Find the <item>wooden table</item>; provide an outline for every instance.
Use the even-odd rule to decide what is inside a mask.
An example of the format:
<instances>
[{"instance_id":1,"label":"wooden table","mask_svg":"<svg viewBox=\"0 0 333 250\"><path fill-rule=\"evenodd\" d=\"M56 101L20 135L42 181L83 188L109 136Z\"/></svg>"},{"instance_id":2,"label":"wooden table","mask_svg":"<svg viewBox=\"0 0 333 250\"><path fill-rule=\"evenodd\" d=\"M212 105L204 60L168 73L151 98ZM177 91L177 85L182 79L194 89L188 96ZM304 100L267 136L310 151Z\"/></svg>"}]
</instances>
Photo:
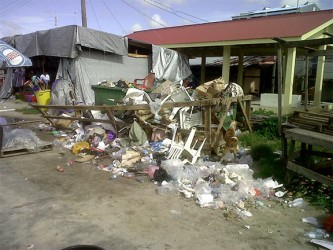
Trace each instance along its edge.
<instances>
[{"instance_id":1,"label":"wooden table","mask_svg":"<svg viewBox=\"0 0 333 250\"><path fill-rule=\"evenodd\" d=\"M307 160L312 156L316 153L312 150L314 146L319 146L333 151L333 136L326 134L308 130L299 128L290 128L292 129L285 128L283 132L283 156L286 162L287 170L289 170L305 176L327 185L330 187L333 187L333 178L332 180L333 169L330 177L322 175L315 171L314 172L313 165ZM302 159L303 164L297 163L295 161L295 142L301 142L301 149L299 153L299 159ZM332 157L332 153L320 152L321 156ZM287 152L288 144L288 140L290 140L290 145L289 152ZM289 174L287 171L287 179Z\"/></svg>"}]
</instances>

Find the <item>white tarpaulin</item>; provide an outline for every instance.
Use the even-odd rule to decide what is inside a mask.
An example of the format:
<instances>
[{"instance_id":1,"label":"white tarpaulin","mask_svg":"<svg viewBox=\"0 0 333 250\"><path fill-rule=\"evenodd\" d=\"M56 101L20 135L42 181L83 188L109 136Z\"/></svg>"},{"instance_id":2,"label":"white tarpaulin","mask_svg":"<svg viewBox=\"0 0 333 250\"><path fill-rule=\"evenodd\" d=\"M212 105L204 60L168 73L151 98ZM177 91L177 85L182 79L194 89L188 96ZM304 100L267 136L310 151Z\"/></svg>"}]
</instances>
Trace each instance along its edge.
<instances>
[{"instance_id":1,"label":"white tarpaulin","mask_svg":"<svg viewBox=\"0 0 333 250\"><path fill-rule=\"evenodd\" d=\"M191 75L191 72L188 58L184 55L173 50L153 45L153 72L155 73L155 77L160 81L166 80L173 81L173 82L182 80L186 78Z\"/></svg>"}]
</instances>

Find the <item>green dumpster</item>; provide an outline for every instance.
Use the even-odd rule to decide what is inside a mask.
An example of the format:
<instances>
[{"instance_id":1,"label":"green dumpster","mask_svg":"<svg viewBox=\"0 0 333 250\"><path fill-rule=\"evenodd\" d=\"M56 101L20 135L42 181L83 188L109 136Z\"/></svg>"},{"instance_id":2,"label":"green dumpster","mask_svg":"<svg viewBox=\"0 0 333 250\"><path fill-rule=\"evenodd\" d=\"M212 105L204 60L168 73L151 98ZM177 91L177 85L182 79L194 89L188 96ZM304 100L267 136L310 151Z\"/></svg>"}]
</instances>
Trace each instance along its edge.
<instances>
[{"instance_id":1,"label":"green dumpster","mask_svg":"<svg viewBox=\"0 0 333 250\"><path fill-rule=\"evenodd\" d=\"M96 85L91 86L94 91L95 95L95 105L115 105L124 98L126 94L127 88L112 87L108 87Z\"/></svg>"}]
</instances>

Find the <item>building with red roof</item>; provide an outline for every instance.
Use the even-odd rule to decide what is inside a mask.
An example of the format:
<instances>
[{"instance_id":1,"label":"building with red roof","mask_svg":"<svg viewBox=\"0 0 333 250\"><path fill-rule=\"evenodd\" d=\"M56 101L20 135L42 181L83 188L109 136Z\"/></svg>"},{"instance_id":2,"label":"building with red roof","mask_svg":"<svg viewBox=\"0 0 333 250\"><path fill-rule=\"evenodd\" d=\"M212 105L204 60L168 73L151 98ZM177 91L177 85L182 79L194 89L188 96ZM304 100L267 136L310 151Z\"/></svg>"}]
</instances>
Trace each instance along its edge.
<instances>
[{"instance_id":1,"label":"building with red roof","mask_svg":"<svg viewBox=\"0 0 333 250\"><path fill-rule=\"evenodd\" d=\"M217 22L171 27L139 31L132 33L127 36L130 42L142 42L157 45L176 50L192 58L201 57L201 82L205 82L205 62L207 57L223 57L222 75L225 81L229 82L230 66L230 58L234 56L239 56L239 62L237 82L242 85L243 74L242 65L244 56L277 56L278 46L282 46L282 51L284 58L284 63L283 88L285 108L285 112L289 112L292 99L296 56L305 55L307 52L320 51L317 67L315 84L316 88L314 103L319 105L321 101L322 87L325 62L325 55L332 55L333 35L333 10L323 10L310 12L268 16L245 19L239 19Z\"/></svg>"}]
</instances>

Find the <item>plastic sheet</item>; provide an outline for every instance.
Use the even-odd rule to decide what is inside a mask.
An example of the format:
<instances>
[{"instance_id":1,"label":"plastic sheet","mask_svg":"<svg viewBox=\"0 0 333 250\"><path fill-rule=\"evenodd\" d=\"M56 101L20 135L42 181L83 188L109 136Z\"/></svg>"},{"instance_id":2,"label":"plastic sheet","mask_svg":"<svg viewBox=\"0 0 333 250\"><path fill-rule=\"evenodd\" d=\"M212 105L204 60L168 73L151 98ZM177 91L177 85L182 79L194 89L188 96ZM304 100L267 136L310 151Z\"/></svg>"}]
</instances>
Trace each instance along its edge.
<instances>
[{"instance_id":1,"label":"plastic sheet","mask_svg":"<svg viewBox=\"0 0 333 250\"><path fill-rule=\"evenodd\" d=\"M180 180L182 176L183 172L183 168L184 164L180 159L171 159L162 162L161 167L166 170L169 175L170 175L173 180Z\"/></svg>"},{"instance_id":2,"label":"plastic sheet","mask_svg":"<svg viewBox=\"0 0 333 250\"><path fill-rule=\"evenodd\" d=\"M153 71L155 74L156 79L160 81L165 80L169 80L174 82L179 81L185 79L191 75L191 72L188 58L184 55L177 52L173 50L153 45Z\"/></svg>"},{"instance_id":3,"label":"plastic sheet","mask_svg":"<svg viewBox=\"0 0 333 250\"><path fill-rule=\"evenodd\" d=\"M44 144L36 135L32 130L28 129L14 129L4 133L3 138L3 142L4 148L25 148L32 151L37 152L39 151L41 146Z\"/></svg>"}]
</instances>

